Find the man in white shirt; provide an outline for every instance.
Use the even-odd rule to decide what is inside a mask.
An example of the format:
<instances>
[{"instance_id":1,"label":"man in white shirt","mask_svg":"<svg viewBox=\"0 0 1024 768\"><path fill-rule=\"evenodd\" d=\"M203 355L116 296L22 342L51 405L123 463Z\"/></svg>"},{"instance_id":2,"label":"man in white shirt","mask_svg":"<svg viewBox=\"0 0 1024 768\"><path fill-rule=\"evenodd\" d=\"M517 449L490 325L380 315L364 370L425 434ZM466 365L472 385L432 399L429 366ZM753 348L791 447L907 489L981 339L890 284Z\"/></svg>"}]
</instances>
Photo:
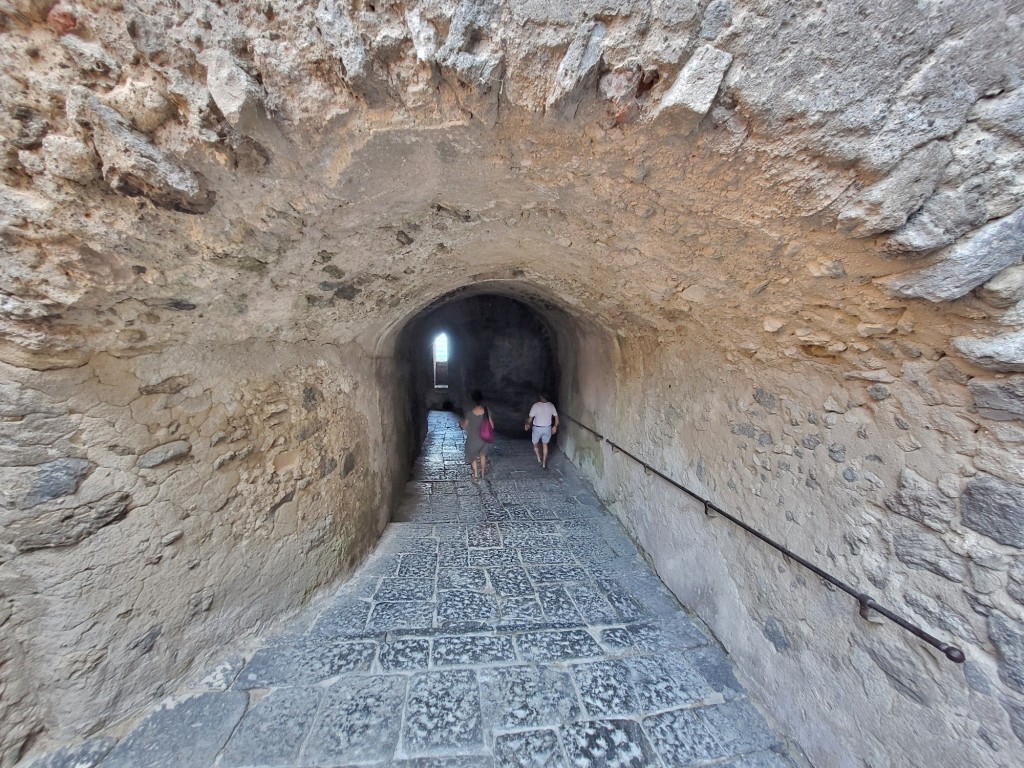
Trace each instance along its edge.
<instances>
[{"instance_id":1,"label":"man in white shirt","mask_svg":"<svg viewBox=\"0 0 1024 768\"><path fill-rule=\"evenodd\" d=\"M559 421L558 413L554 405L548 402L546 393L541 392L538 400L530 409L528 419L525 425L525 430L532 430L532 441L535 454L539 463L546 469L548 457L548 445L553 434L557 432Z\"/></svg>"}]
</instances>

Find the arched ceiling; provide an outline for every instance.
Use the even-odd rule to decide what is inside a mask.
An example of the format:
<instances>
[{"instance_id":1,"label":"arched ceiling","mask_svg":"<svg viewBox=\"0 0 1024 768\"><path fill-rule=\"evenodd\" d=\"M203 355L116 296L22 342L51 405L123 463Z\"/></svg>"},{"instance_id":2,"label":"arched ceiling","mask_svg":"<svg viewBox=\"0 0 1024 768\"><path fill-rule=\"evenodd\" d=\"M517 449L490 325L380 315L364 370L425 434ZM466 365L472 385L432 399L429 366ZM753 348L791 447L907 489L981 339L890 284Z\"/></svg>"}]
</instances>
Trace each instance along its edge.
<instances>
[{"instance_id":1,"label":"arched ceiling","mask_svg":"<svg viewBox=\"0 0 1024 768\"><path fill-rule=\"evenodd\" d=\"M993 222L1011 222L1024 197L1024 137L1013 117L1021 75L1020 17L1009 3L855 4L622 0L610 3L358 2L169 5L138 0L124 3L20 0L4 15L1 131L7 138L2 229L6 246L0 352L5 360L35 367L77 364L98 349L125 356L183 343L359 339L373 349L384 331L451 288L493 279L530 282L605 324L664 334L695 326L726 348L748 348L763 356L874 354L877 338L916 321L921 346L946 351L955 335L998 335L1005 310L973 299L968 292L1015 261L962 266L954 249ZM917 299L920 258L951 259L967 299L937 308ZM908 289L874 281L909 269Z\"/></svg>"}]
</instances>

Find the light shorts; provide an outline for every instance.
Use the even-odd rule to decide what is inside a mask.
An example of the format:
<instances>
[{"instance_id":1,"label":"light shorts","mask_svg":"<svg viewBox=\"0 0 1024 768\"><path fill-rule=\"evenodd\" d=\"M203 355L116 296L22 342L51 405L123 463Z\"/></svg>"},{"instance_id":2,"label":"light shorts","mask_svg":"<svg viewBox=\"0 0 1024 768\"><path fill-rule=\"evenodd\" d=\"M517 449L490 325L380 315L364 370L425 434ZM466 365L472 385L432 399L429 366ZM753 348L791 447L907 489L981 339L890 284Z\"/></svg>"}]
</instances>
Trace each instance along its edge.
<instances>
[{"instance_id":1,"label":"light shorts","mask_svg":"<svg viewBox=\"0 0 1024 768\"><path fill-rule=\"evenodd\" d=\"M538 426L532 426L532 441L534 444L541 443L547 444L550 442L552 435L552 425L542 427Z\"/></svg>"}]
</instances>

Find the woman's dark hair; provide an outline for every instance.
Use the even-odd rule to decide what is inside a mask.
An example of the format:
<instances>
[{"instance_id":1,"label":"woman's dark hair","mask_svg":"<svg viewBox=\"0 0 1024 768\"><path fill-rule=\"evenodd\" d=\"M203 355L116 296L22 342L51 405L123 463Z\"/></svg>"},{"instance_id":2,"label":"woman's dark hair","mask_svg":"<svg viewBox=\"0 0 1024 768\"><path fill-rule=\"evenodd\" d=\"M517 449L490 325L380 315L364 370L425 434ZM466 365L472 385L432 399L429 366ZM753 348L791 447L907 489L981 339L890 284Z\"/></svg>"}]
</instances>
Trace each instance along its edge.
<instances>
[{"instance_id":1,"label":"woman's dark hair","mask_svg":"<svg viewBox=\"0 0 1024 768\"><path fill-rule=\"evenodd\" d=\"M481 405L483 401L483 396L480 390L473 390L470 395L472 402L476 405Z\"/></svg>"}]
</instances>

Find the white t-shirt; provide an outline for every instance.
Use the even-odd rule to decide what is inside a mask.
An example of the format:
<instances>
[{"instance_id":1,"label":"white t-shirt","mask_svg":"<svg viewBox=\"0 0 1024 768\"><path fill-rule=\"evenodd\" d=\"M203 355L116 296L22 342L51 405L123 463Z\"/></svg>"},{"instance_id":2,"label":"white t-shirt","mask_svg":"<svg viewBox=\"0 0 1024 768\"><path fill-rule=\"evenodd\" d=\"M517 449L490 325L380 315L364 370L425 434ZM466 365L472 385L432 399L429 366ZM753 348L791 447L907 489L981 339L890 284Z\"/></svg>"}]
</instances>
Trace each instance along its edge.
<instances>
[{"instance_id":1,"label":"white t-shirt","mask_svg":"<svg viewBox=\"0 0 1024 768\"><path fill-rule=\"evenodd\" d=\"M557 411L554 405L549 402L537 402L530 409L529 416L533 421L533 426L543 427L553 425L555 416L557 415Z\"/></svg>"}]
</instances>

